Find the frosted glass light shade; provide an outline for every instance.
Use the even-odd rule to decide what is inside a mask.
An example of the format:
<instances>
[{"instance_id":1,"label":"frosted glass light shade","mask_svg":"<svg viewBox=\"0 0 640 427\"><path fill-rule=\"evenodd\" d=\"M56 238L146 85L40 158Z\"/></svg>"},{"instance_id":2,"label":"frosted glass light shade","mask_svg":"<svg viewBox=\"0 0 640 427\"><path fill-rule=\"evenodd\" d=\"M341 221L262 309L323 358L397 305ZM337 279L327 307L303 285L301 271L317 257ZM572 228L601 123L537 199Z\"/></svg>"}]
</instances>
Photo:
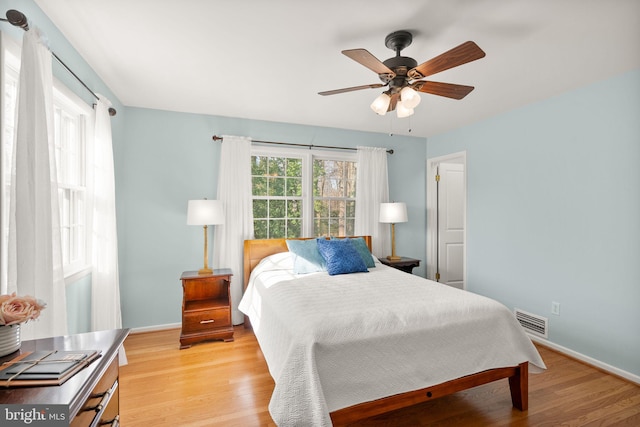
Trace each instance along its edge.
<instances>
[{"instance_id":1,"label":"frosted glass light shade","mask_svg":"<svg viewBox=\"0 0 640 427\"><path fill-rule=\"evenodd\" d=\"M421 102L421 98L417 91L410 87L406 86L400 91L400 96L403 106L409 109L413 109Z\"/></svg>"},{"instance_id":2,"label":"frosted glass light shade","mask_svg":"<svg viewBox=\"0 0 640 427\"><path fill-rule=\"evenodd\" d=\"M393 202L389 203L380 203L380 209L379 222L384 223L398 223L407 222L408 220L406 205L404 202Z\"/></svg>"},{"instance_id":3,"label":"frosted glass light shade","mask_svg":"<svg viewBox=\"0 0 640 427\"><path fill-rule=\"evenodd\" d=\"M408 117L414 114L414 110L411 108L407 108L402 101L398 101L396 106L397 116L399 118L403 118Z\"/></svg>"},{"instance_id":4,"label":"frosted glass light shade","mask_svg":"<svg viewBox=\"0 0 640 427\"><path fill-rule=\"evenodd\" d=\"M375 99L371 105L372 110L379 115L385 115L388 110L391 98L385 93L383 93Z\"/></svg>"},{"instance_id":5,"label":"frosted glass light shade","mask_svg":"<svg viewBox=\"0 0 640 427\"><path fill-rule=\"evenodd\" d=\"M188 204L187 225L209 225L224 224L223 206L222 201L202 199L203 200L189 200Z\"/></svg>"}]
</instances>

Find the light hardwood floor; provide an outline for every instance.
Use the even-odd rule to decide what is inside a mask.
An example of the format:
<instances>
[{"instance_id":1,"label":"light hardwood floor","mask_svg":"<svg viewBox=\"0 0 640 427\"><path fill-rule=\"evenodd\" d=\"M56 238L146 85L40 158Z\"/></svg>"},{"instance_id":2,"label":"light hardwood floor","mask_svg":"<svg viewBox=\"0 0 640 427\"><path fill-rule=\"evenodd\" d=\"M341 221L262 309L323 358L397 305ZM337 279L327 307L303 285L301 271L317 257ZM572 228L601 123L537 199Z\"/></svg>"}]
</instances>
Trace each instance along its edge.
<instances>
[{"instance_id":1,"label":"light hardwood floor","mask_svg":"<svg viewBox=\"0 0 640 427\"><path fill-rule=\"evenodd\" d=\"M129 335L125 344L129 364L120 368L120 399L121 425L125 427L196 426L275 426L268 412L268 404L274 384L253 333L240 326L235 328L235 342L209 342L197 344L189 349L179 350L179 329ZM610 375L544 347L537 346L548 368L543 374L529 374L529 411L521 412L512 408L507 379L363 421L355 424L359 426L615 426L640 426L640 386Z\"/></svg>"}]
</instances>

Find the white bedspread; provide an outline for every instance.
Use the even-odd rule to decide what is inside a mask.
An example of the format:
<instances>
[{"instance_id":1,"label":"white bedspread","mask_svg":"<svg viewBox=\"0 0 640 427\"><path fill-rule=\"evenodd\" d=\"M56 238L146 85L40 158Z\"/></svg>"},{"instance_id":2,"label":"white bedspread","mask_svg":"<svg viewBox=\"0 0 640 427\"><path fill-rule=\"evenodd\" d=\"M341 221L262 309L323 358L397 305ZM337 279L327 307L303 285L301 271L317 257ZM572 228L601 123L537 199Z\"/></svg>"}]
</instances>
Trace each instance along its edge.
<instances>
[{"instance_id":1,"label":"white bedspread","mask_svg":"<svg viewBox=\"0 0 640 427\"><path fill-rule=\"evenodd\" d=\"M526 361L530 361L530 372L538 372L546 367L539 354L509 309L492 299L456 289L378 264L367 273L330 276L325 272L296 276L291 272L290 254L284 253L265 258L255 269L239 307L250 319L256 336L276 385L268 408L278 426L331 426L329 412L359 403L438 384L487 369L517 365Z\"/></svg>"}]
</instances>

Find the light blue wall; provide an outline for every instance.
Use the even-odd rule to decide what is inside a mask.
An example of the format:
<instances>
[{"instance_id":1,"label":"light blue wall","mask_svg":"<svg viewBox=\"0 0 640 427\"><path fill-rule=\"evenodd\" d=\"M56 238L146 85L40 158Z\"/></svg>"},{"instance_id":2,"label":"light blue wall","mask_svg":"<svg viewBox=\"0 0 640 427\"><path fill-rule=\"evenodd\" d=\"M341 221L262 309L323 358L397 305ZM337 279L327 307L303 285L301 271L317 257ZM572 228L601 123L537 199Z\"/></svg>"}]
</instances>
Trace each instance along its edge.
<instances>
[{"instance_id":1,"label":"light blue wall","mask_svg":"<svg viewBox=\"0 0 640 427\"><path fill-rule=\"evenodd\" d=\"M202 264L203 237L201 227L186 226L186 209L188 199L216 198L220 143L212 140L213 134L249 136L253 139L348 147L362 145L392 148L396 153L388 157L390 194L393 199L407 202L410 222L397 227L397 253L422 259L425 252L425 194L424 161L426 154L425 139L278 123L135 108L127 108L126 138L114 148L118 162L116 174L118 214L120 283L124 326L141 327L181 322L181 306L182 290L179 278L183 271L198 269ZM415 272L424 274L423 268Z\"/></svg>"},{"instance_id":2,"label":"light blue wall","mask_svg":"<svg viewBox=\"0 0 640 427\"><path fill-rule=\"evenodd\" d=\"M516 110L464 128L428 139L427 154L429 158L466 150L468 170L468 290L498 299L510 308L517 307L549 318L549 339L553 342L640 376L640 69L620 76ZM561 303L560 316L550 314L552 300Z\"/></svg>"}]
</instances>

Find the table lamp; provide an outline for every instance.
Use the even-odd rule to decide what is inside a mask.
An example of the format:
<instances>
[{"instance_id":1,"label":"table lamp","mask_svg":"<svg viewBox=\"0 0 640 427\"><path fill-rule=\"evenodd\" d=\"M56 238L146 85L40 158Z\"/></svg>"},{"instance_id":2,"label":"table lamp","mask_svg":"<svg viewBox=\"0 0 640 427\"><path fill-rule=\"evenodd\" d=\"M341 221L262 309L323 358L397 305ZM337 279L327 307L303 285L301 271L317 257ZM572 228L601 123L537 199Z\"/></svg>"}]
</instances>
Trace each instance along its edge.
<instances>
[{"instance_id":1,"label":"table lamp","mask_svg":"<svg viewBox=\"0 0 640 427\"><path fill-rule=\"evenodd\" d=\"M214 271L208 266L208 233L207 231L208 225L213 225L224 224L224 215L222 207L222 202L218 200L211 200L204 199L200 200L189 200L188 204L187 225L202 225L204 230L204 267L198 271L198 274L210 274Z\"/></svg>"},{"instance_id":2,"label":"table lamp","mask_svg":"<svg viewBox=\"0 0 640 427\"><path fill-rule=\"evenodd\" d=\"M395 224L408 221L406 206L406 204L402 202L393 202L389 203L381 203L380 206L379 222L384 223L391 223L391 231L392 253L387 259L392 260L400 260L402 257L396 256L395 247Z\"/></svg>"}]
</instances>

